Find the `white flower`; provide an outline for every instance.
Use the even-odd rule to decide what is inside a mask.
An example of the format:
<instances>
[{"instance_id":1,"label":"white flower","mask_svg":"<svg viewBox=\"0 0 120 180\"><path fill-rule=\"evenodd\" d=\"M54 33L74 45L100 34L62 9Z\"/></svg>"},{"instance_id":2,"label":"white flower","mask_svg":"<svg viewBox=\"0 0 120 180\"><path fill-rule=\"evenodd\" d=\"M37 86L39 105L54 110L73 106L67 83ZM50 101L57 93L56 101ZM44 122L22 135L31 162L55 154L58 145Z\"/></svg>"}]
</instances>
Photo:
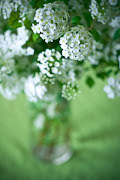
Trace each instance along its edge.
<instances>
[{"instance_id":1,"label":"white flower","mask_svg":"<svg viewBox=\"0 0 120 180\"><path fill-rule=\"evenodd\" d=\"M70 57L69 56L68 52L66 51L68 50L63 50L62 53L62 55L66 58Z\"/></svg>"},{"instance_id":2,"label":"white flower","mask_svg":"<svg viewBox=\"0 0 120 180\"><path fill-rule=\"evenodd\" d=\"M52 67L52 69L51 69L54 74L57 74L58 73L58 69L56 67Z\"/></svg>"},{"instance_id":3,"label":"white flower","mask_svg":"<svg viewBox=\"0 0 120 180\"><path fill-rule=\"evenodd\" d=\"M75 83L75 72L72 70L70 70L68 76L69 74L69 76L73 83L74 81Z\"/></svg>"},{"instance_id":4,"label":"white flower","mask_svg":"<svg viewBox=\"0 0 120 180\"><path fill-rule=\"evenodd\" d=\"M91 0L91 4L89 8L90 12L91 10L91 15L93 19L96 18L98 22L100 22L104 24L109 23L112 27L114 26L115 28L116 21L115 19L118 15L119 9L119 5L118 0L101 0L100 4L96 1L98 0ZM119 25L120 27L120 22ZM111 20L112 18L112 22Z\"/></svg>"},{"instance_id":5,"label":"white flower","mask_svg":"<svg viewBox=\"0 0 120 180\"><path fill-rule=\"evenodd\" d=\"M29 48L28 46L27 51L26 55L30 56L28 55L33 55L34 53L34 49L30 47Z\"/></svg>"},{"instance_id":6,"label":"white flower","mask_svg":"<svg viewBox=\"0 0 120 180\"><path fill-rule=\"evenodd\" d=\"M36 35L37 32L37 26L33 24L32 23L32 27L31 28Z\"/></svg>"},{"instance_id":7,"label":"white flower","mask_svg":"<svg viewBox=\"0 0 120 180\"><path fill-rule=\"evenodd\" d=\"M35 119L33 123L34 123L34 126L38 129L42 129L44 125L45 118L44 114L38 114L38 115Z\"/></svg>"},{"instance_id":8,"label":"white flower","mask_svg":"<svg viewBox=\"0 0 120 180\"><path fill-rule=\"evenodd\" d=\"M51 50L47 49L46 48L45 55L48 57L50 57L52 54Z\"/></svg>"},{"instance_id":9,"label":"white flower","mask_svg":"<svg viewBox=\"0 0 120 180\"><path fill-rule=\"evenodd\" d=\"M36 27L33 23L31 29L32 29L34 33L36 33L40 34L40 37L45 40L46 43L51 42L53 42L53 40L57 39L63 35L67 30L69 25L68 26L68 21L69 15L67 11L66 11L64 7L66 5L62 2L60 2L58 3L55 2L53 3L44 4L44 6L43 8L39 8L36 12L34 20L38 23L39 29L36 30Z\"/></svg>"},{"instance_id":10,"label":"white flower","mask_svg":"<svg viewBox=\"0 0 120 180\"><path fill-rule=\"evenodd\" d=\"M108 98L113 99L114 99L115 95L113 91L110 91L108 94Z\"/></svg>"},{"instance_id":11,"label":"white flower","mask_svg":"<svg viewBox=\"0 0 120 180\"><path fill-rule=\"evenodd\" d=\"M43 98L43 97L47 90L45 86L41 84L40 76L37 74L35 74L34 78L33 76L29 76L27 80L26 78L25 85L25 90L24 88L25 93L28 98L29 101L31 101L35 102Z\"/></svg>"},{"instance_id":12,"label":"white flower","mask_svg":"<svg viewBox=\"0 0 120 180\"><path fill-rule=\"evenodd\" d=\"M26 48L28 49L22 48L22 47L26 42L29 38L29 35L28 30L26 30L24 26L21 27L17 29L17 34L12 34L10 30L7 30L4 34L3 36L1 33L0 38L0 81L4 80L5 76L9 75L13 71L15 67L13 66L15 65L14 61L14 57L16 56L20 56L24 55L27 56L32 55L34 54L34 50L30 47Z\"/></svg>"},{"instance_id":13,"label":"white flower","mask_svg":"<svg viewBox=\"0 0 120 180\"><path fill-rule=\"evenodd\" d=\"M103 48L103 44L94 40L93 41L93 46L91 47L91 51L89 56L87 56L87 60L91 63L89 64L98 65L101 58L104 57L104 51L102 50Z\"/></svg>"},{"instance_id":14,"label":"white flower","mask_svg":"<svg viewBox=\"0 0 120 180\"><path fill-rule=\"evenodd\" d=\"M111 78L108 78L108 83L110 86L114 86L115 82L115 79L113 77L109 77Z\"/></svg>"},{"instance_id":15,"label":"white flower","mask_svg":"<svg viewBox=\"0 0 120 180\"><path fill-rule=\"evenodd\" d=\"M38 56L38 59L37 60L39 61L44 58L44 54L42 53L41 52Z\"/></svg>"},{"instance_id":16,"label":"white flower","mask_svg":"<svg viewBox=\"0 0 120 180\"><path fill-rule=\"evenodd\" d=\"M0 5L0 11L1 11L0 15L2 15L4 19L8 19L10 16L13 10L14 11L16 12L18 9L20 13L20 16L22 19L30 7L29 0L23 0L25 1L19 0L12 0L14 1L10 0L1 0Z\"/></svg>"},{"instance_id":17,"label":"white flower","mask_svg":"<svg viewBox=\"0 0 120 180\"><path fill-rule=\"evenodd\" d=\"M18 76L18 75L14 73L15 74L10 75L12 76L6 76L8 77L4 78L4 83L0 84L0 92L4 98L9 99L7 100L12 100L16 98L22 91L24 86L24 82L22 78L20 80Z\"/></svg>"},{"instance_id":18,"label":"white flower","mask_svg":"<svg viewBox=\"0 0 120 180\"><path fill-rule=\"evenodd\" d=\"M61 58L61 54L57 51L55 55L58 60Z\"/></svg>"},{"instance_id":19,"label":"white flower","mask_svg":"<svg viewBox=\"0 0 120 180\"><path fill-rule=\"evenodd\" d=\"M55 109L57 105L57 102L53 102L49 104L47 108L47 115L51 118L53 118L55 115L56 114Z\"/></svg>"},{"instance_id":20,"label":"white flower","mask_svg":"<svg viewBox=\"0 0 120 180\"><path fill-rule=\"evenodd\" d=\"M89 8L90 12L91 10L91 15L93 19L97 17L98 22L100 22L104 24L106 24L110 18L108 14L110 13L108 13L109 9L109 7L105 12L104 9L104 2L106 1L102 0L100 6L99 5L96 0L91 0L91 4Z\"/></svg>"},{"instance_id":21,"label":"white flower","mask_svg":"<svg viewBox=\"0 0 120 180\"><path fill-rule=\"evenodd\" d=\"M114 28L120 28L120 16L118 16L113 19L112 20L110 23L110 27L111 26Z\"/></svg>"},{"instance_id":22,"label":"white flower","mask_svg":"<svg viewBox=\"0 0 120 180\"><path fill-rule=\"evenodd\" d=\"M56 62L54 63L55 67L59 67L60 65L60 63L58 62Z\"/></svg>"},{"instance_id":23,"label":"white flower","mask_svg":"<svg viewBox=\"0 0 120 180\"><path fill-rule=\"evenodd\" d=\"M59 40L60 44L64 44L64 46L67 42L67 40L65 36L61 38L60 37L60 42Z\"/></svg>"},{"instance_id":24,"label":"white flower","mask_svg":"<svg viewBox=\"0 0 120 180\"><path fill-rule=\"evenodd\" d=\"M62 92L62 97L63 97L69 101L69 100L74 99L75 99L78 94L79 92L80 94L80 91L77 93L78 86L74 84L76 83L73 82L68 82L68 83L63 85Z\"/></svg>"},{"instance_id":25,"label":"white flower","mask_svg":"<svg viewBox=\"0 0 120 180\"><path fill-rule=\"evenodd\" d=\"M45 52L41 52L38 56L38 60L37 58L38 61L37 66L39 67L40 73L43 77L45 75L47 79L54 79L56 74L61 74L60 72L60 68L61 64L60 62L61 54L59 52L52 49L53 50L48 49L47 48ZM51 82L53 83L52 80Z\"/></svg>"},{"instance_id":26,"label":"white flower","mask_svg":"<svg viewBox=\"0 0 120 180\"><path fill-rule=\"evenodd\" d=\"M107 93L111 92L112 90L110 86L109 85L105 85L104 87L104 91Z\"/></svg>"},{"instance_id":27,"label":"white flower","mask_svg":"<svg viewBox=\"0 0 120 180\"><path fill-rule=\"evenodd\" d=\"M104 90L107 94L108 98L114 99L113 98L118 96L119 98L120 96L120 74L118 74L116 78L111 77L109 78L108 79L108 85L106 85L104 86Z\"/></svg>"},{"instance_id":28,"label":"white flower","mask_svg":"<svg viewBox=\"0 0 120 180\"><path fill-rule=\"evenodd\" d=\"M85 56L89 54L92 44L92 35L87 31L85 29L82 25L79 25L75 27L72 27L70 31L66 32L62 38L60 38L60 42L59 40L62 50L63 48L62 54L65 58L69 58L68 57L72 59L80 61L84 59ZM68 36L68 34L71 34L71 36Z\"/></svg>"},{"instance_id":29,"label":"white flower","mask_svg":"<svg viewBox=\"0 0 120 180\"><path fill-rule=\"evenodd\" d=\"M118 1L119 0L109 0L110 5L114 6L117 5Z\"/></svg>"}]
</instances>

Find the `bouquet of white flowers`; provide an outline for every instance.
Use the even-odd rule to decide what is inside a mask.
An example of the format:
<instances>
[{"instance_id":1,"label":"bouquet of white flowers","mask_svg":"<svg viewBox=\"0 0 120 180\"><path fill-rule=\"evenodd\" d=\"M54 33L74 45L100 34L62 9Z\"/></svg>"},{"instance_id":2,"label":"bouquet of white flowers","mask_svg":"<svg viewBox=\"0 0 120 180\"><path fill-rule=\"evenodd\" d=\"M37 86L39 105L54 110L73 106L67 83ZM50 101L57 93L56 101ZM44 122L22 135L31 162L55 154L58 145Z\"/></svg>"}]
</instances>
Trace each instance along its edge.
<instances>
[{"instance_id":1,"label":"bouquet of white flowers","mask_svg":"<svg viewBox=\"0 0 120 180\"><path fill-rule=\"evenodd\" d=\"M38 129L41 134L42 141L37 137L37 147L42 144L48 144L53 147L57 142L56 139L60 132L56 130L61 126L59 122L65 124L69 118L69 101L81 95L79 79L86 74L85 73L91 69L93 69L96 76L99 78L108 80L108 85L102 88L107 94L109 98L114 98L120 95L120 73L119 75L120 66L120 0L63 0L39 0L1 0L0 5L0 93L6 98L10 100L16 98L19 93L24 93L35 108L38 103L40 108L33 124ZM96 83L92 77L87 77L85 82L90 88ZM63 139L57 138L58 142L64 141ZM63 126L64 132L68 132ZM65 138L67 133L63 133ZM48 135L52 137L47 139ZM50 118L52 121L48 122Z\"/></svg>"}]
</instances>

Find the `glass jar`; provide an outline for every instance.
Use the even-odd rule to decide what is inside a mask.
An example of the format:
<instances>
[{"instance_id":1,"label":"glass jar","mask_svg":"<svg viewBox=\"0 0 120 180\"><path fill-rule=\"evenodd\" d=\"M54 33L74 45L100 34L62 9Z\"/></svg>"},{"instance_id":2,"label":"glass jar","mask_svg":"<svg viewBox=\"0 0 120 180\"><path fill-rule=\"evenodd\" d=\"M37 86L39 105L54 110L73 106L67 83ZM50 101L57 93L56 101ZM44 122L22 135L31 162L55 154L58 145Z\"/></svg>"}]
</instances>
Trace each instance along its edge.
<instances>
[{"instance_id":1,"label":"glass jar","mask_svg":"<svg viewBox=\"0 0 120 180\"><path fill-rule=\"evenodd\" d=\"M33 152L35 156L38 160L41 160L55 164L60 164L64 163L70 159L72 155L72 151L70 147L70 130L71 128L69 122L70 113L70 109L69 102L62 98L60 98L60 99L56 101L57 100L53 99L49 101L41 101L36 103L32 103L31 105L33 113L32 116L32 133L32 146Z\"/></svg>"}]
</instances>

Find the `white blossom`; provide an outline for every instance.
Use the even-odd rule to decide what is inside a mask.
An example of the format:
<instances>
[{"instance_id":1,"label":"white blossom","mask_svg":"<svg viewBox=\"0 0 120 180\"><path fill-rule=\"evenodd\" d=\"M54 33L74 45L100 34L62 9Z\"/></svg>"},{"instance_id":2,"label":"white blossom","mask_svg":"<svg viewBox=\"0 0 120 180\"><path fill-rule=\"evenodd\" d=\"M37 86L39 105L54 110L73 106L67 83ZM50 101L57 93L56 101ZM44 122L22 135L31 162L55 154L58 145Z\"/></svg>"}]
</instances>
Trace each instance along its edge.
<instances>
[{"instance_id":1,"label":"white blossom","mask_svg":"<svg viewBox=\"0 0 120 180\"><path fill-rule=\"evenodd\" d=\"M101 22L102 24L111 23L109 24L113 27L115 27L117 22L116 18L118 15L117 16L117 11L119 11L119 6L117 7L116 5L120 4L118 2L118 0L101 0L100 4L97 4L99 3L95 0L91 0L91 4L89 8L89 9L91 13L92 18L94 19L96 18L98 22ZM112 22L111 20L112 18Z\"/></svg>"},{"instance_id":2,"label":"white blossom","mask_svg":"<svg viewBox=\"0 0 120 180\"><path fill-rule=\"evenodd\" d=\"M105 6L99 6L99 5L96 0L91 0L91 4L89 8L89 9L91 13L91 15L93 19L97 18L98 22L100 22L104 24L106 24L108 22L109 18L110 18L108 14L109 14L106 9L106 11L105 12L104 7ZM102 12L99 11L100 8ZM104 4L102 1L100 2Z\"/></svg>"},{"instance_id":3,"label":"white blossom","mask_svg":"<svg viewBox=\"0 0 120 180\"><path fill-rule=\"evenodd\" d=\"M40 74L45 75L49 78L54 78L56 74L60 74L60 70L59 69L60 65L60 61L61 55L58 51L55 51L48 49L47 48L45 52L41 52L38 56L37 62L38 60L37 66L38 66L40 70Z\"/></svg>"},{"instance_id":4,"label":"white blossom","mask_svg":"<svg viewBox=\"0 0 120 180\"><path fill-rule=\"evenodd\" d=\"M118 16L113 19L112 20L110 23L110 27L111 26L114 28L120 28L120 16Z\"/></svg>"},{"instance_id":5,"label":"white blossom","mask_svg":"<svg viewBox=\"0 0 120 180\"><path fill-rule=\"evenodd\" d=\"M24 86L24 80L23 78L19 78L17 74L15 72L13 75L5 77L4 80L0 85L0 92L4 98L9 99L7 100L12 100L16 98L18 94L19 95L22 91Z\"/></svg>"},{"instance_id":6,"label":"white blossom","mask_svg":"<svg viewBox=\"0 0 120 180\"><path fill-rule=\"evenodd\" d=\"M29 46L26 50L26 55L29 55L27 56L32 55L34 54L34 49L30 47Z\"/></svg>"},{"instance_id":7,"label":"white blossom","mask_svg":"<svg viewBox=\"0 0 120 180\"><path fill-rule=\"evenodd\" d=\"M0 5L0 16L2 15L4 19L6 19L10 18L10 16L12 12L13 10L13 12L17 12L18 9L20 12L20 17L24 17L24 16L29 9L30 7L29 0L1 0Z\"/></svg>"},{"instance_id":8,"label":"white blossom","mask_svg":"<svg viewBox=\"0 0 120 180\"><path fill-rule=\"evenodd\" d=\"M41 84L40 76L36 73L35 76L30 75L27 79L26 78L24 90L26 95L27 96L29 101L38 102L36 101L41 100L47 91L46 87L45 86Z\"/></svg>"},{"instance_id":9,"label":"white blossom","mask_svg":"<svg viewBox=\"0 0 120 180\"><path fill-rule=\"evenodd\" d=\"M106 45L103 50L103 55L107 62L108 61L115 61L113 62L117 61L116 62L118 61L117 52L118 51L120 50L120 43L117 43L114 42L110 43L106 44Z\"/></svg>"},{"instance_id":10,"label":"white blossom","mask_svg":"<svg viewBox=\"0 0 120 180\"><path fill-rule=\"evenodd\" d=\"M62 97L68 100L68 101L72 99L75 99L77 97L78 93L77 91L78 87L75 83L71 82L67 82L69 83L63 85L62 92ZM81 93L80 90L79 93Z\"/></svg>"},{"instance_id":11,"label":"white blossom","mask_svg":"<svg viewBox=\"0 0 120 180\"><path fill-rule=\"evenodd\" d=\"M34 123L35 128L40 129L42 129L44 125L45 117L45 115L41 113L39 114L38 114L33 123Z\"/></svg>"},{"instance_id":12,"label":"white blossom","mask_svg":"<svg viewBox=\"0 0 120 180\"><path fill-rule=\"evenodd\" d=\"M31 27L34 33L36 33L40 34L40 37L45 40L46 43L51 42L52 42L62 36L68 29L68 23L69 15L67 11L65 9L66 6L65 5L63 2L56 2L52 3L44 4L44 7L42 8L37 9L36 12L34 19L36 21L37 25L32 24L32 27Z\"/></svg>"},{"instance_id":13,"label":"white blossom","mask_svg":"<svg viewBox=\"0 0 120 180\"><path fill-rule=\"evenodd\" d=\"M108 84L104 86L104 90L107 94L108 98L112 99L118 96L119 98L120 96L120 74L118 74L116 78L111 77L109 78L108 79Z\"/></svg>"},{"instance_id":14,"label":"white blossom","mask_svg":"<svg viewBox=\"0 0 120 180\"><path fill-rule=\"evenodd\" d=\"M33 49L30 47L29 47L26 49L22 47L26 42L29 38L29 31L24 28L26 27L23 26L17 29L17 34L12 34L10 30L7 30L4 34L0 34L0 81L2 81L6 75L10 74L14 69L14 63L15 65L14 57L17 56L21 56L25 55L26 56L33 55L34 53L34 49Z\"/></svg>"},{"instance_id":15,"label":"white blossom","mask_svg":"<svg viewBox=\"0 0 120 180\"><path fill-rule=\"evenodd\" d=\"M51 118L53 118L54 117L56 113L55 114L57 103L55 100L54 102L50 103L47 108L47 115Z\"/></svg>"},{"instance_id":16,"label":"white blossom","mask_svg":"<svg viewBox=\"0 0 120 180\"><path fill-rule=\"evenodd\" d=\"M109 4L113 6L117 5L118 1L119 0L109 0Z\"/></svg>"},{"instance_id":17,"label":"white blossom","mask_svg":"<svg viewBox=\"0 0 120 180\"><path fill-rule=\"evenodd\" d=\"M60 41L61 48L63 49L62 54L65 58L68 58L80 61L84 59L86 55L88 55L90 52L92 45L92 35L87 31L85 29L82 25L79 25L75 27L72 27L70 31L66 32L62 38L61 36L59 43ZM69 35L70 34L72 35Z\"/></svg>"},{"instance_id":18,"label":"white blossom","mask_svg":"<svg viewBox=\"0 0 120 180\"><path fill-rule=\"evenodd\" d=\"M93 45L91 51L89 56L88 54L86 61L87 59L90 63L90 64L94 65L98 65L100 60L100 59L104 57L103 46L103 44L94 40L93 41Z\"/></svg>"}]
</instances>

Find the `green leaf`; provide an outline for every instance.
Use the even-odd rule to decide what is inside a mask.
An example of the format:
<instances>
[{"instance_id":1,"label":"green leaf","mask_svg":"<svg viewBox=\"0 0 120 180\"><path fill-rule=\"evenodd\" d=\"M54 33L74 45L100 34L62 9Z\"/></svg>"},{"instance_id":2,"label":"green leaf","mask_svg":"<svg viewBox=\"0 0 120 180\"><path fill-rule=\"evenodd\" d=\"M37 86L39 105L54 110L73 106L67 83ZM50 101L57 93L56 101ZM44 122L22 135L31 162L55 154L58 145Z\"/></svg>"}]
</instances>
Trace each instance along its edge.
<instances>
[{"instance_id":1,"label":"green leaf","mask_svg":"<svg viewBox=\"0 0 120 180\"><path fill-rule=\"evenodd\" d=\"M91 33L96 41L99 41L101 39L101 35L95 30L93 30L95 29L91 30Z\"/></svg>"},{"instance_id":2,"label":"green leaf","mask_svg":"<svg viewBox=\"0 0 120 180\"><path fill-rule=\"evenodd\" d=\"M29 3L33 6L32 7L37 9L38 8L43 8L44 3L45 4L54 2L56 0L46 0L48 1L42 0L37 1L39 0L33 0Z\"/></svg>"},{"instance_id":3,"label":"green leaf","mask_svg":"<svg viewBox=\"0 0 120 180\"><path fill-rule=\"evenodd\" d=\"M32 38L35 43L39 37L39 35L38 34L34 34L33 32Z\"/></svg>"},{"instance_id":4,"label":"green leaf","mask_svg":"<svg viewBox=\"0 0 120 180\"><path fill-rule=\"evenodd\" d=\"M10 16L9 20L12 21L18 20L20 16L19 17L19 12L18 11L16 12L12 11L10 15Z\"/></svg>"},{"instance_id":5,"label":"green leaf","mask_svg":"<svg viewBox=\"0 0 120 180\"><path fill-rule=\"evenodd\" d=\"M95 83L93 79L93 77L92 79L89 75L86 80L86 84L90 87L94 87L93 86Z\"/></svg>"},{"instance_id":6,"label":"green leaf","mask_svg":"<svg viewBox=\"0 0 120 180\"><path fill-rule=\"evenodd\" d=\"M38 8L43 7L44 3L45 4L44 0L39 0L41 1L35 0L33 0L29 3L31 4L33 8Z\"/></svg>"},{"instance_id":7,"label":"green leaf","mask_svg":"<svg viewBox=\"0 0 120 180\"><path fill-rule=\"evenodd\" d=\"M25 27L29 30L31 30L31 22L30 19L29 21L27 17L24 22Z\"/></svg>"},{"instance_id":8,"label":"green leaf","mask_svg":"<svg viewBox=\"0 0 120 180\"><path fill-rule=\"evenodd\" d=\"M116 40L120 39L120 29L117 29L114 34L114 35L113 39Z\"/></svg>"},{"instance_id":9,"label":"green leaf","mask_svg":"<svg viewBox=\"0 0 120 180\"><path fill-rule=\"evenodd\" d=\"M18 11L16 12L12 12L8 21L9 26L12 28L17 28L22 26L22 23L18 22L19 19L20 21L20 16Z\"/></svg>"},{"instance_id":10,"label":"green leaf","mask_svg":"<svg viewBox=\"0 0 120 180\"><path fill-rule=\"evenodd\" d=\"M18 22L13 22L13 23L8 25L10 25L10 28L14 28L15 29L21 27L22 27L22 23Z\"/></svg>"},{"instance_id":11,"label":"green leaf","mask_svg":"<svg viewBox=\"0 0 120 180\"><path fill-rule=\"evenodd\" d=\"M97 77L103 80L104 80L107 76L105 72L99 72L95 75L97 75Z\"/></svg>"},{"instance_id":12,"label":"green leaf","mask_svg":"<svg viewBox=\"0 0 120 180\"><path fill-rule=\"evenodd\" d=\"M89 12L85 12L83 13L82 13L85 19L88 26L89 28L93 20Z\"/></svg>"},{"instance_id":13,"label":"green leaf","mask_svg":"<svg viewBox=\"0 0 120 180\"><path fill-rule=\"evenodd\" d=\"M80 22L81 17L79 16L74 16L73 18L72 16L71 23L74 24L79 24Z\"/></svg>"},{"instance_id":14,"label":"green leaf","mask_svg":"<svg viewBox=\"0 0 120 180\"><path fill-rule=\"evenodd\" d=\"M100 5L101 1L102 0L96 0L99 5Z\"/></svg>"}]
</instances>

